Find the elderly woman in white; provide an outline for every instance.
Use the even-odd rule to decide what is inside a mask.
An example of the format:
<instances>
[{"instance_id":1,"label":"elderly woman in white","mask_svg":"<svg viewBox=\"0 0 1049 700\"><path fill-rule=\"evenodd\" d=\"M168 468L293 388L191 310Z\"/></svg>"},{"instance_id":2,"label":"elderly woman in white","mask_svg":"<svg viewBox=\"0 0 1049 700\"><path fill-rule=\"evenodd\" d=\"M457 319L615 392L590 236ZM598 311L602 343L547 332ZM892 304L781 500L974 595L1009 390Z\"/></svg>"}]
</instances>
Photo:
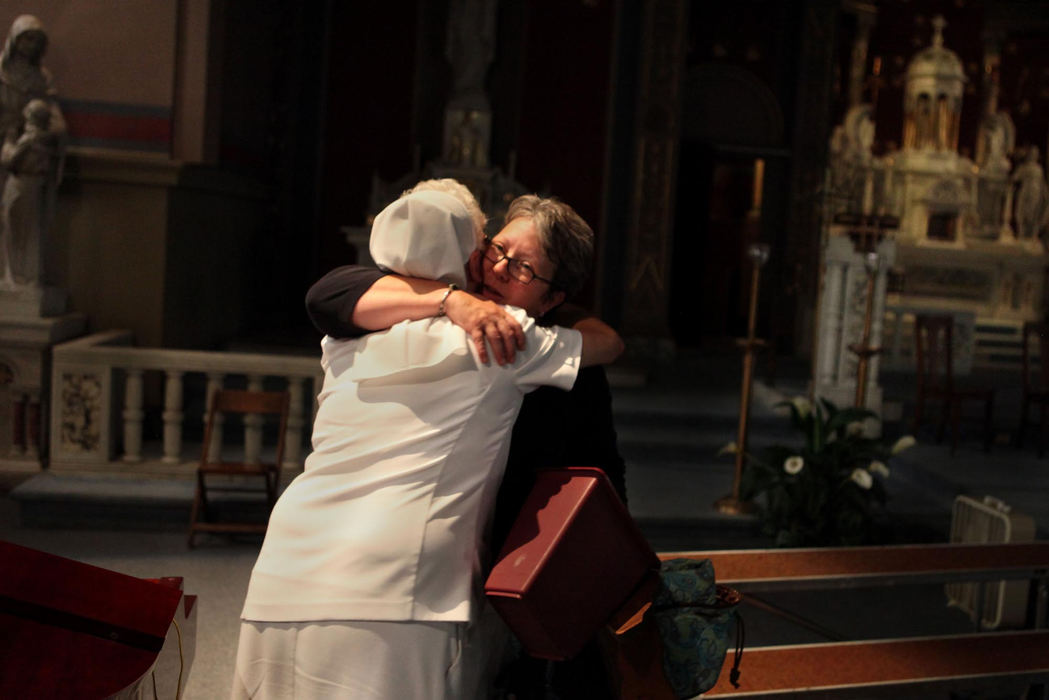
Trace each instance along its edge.
<instances>
[{"instance_id":1,"label":"elderly woman in white","mask_svg":"<svg viewBox=\"0 0 1049 700\"><path fill-rule=\"evenodd\" d=\"M357 340L322 340L325 377L313 434L313 454L276 505L246 596L233 692L234 698L483 698L484 643L477 645L474 630L479 608L479 546L505 462L511 428L524 394L542 385L570 388L581 365L611 362L622 349L618 337L559 328L540 328L522 310L507 307L521 325L527 342L511 365L483 364L470 337L444 317L404 322ZM421 184L381 212L373 225L371 251L377 263L398 273L443 280L451 291L465 284L464 265L481 240L484 218L466 189L439 181ZM553 268L549 260L538 259L540 267Z\"/></svg>"}]
</instances>

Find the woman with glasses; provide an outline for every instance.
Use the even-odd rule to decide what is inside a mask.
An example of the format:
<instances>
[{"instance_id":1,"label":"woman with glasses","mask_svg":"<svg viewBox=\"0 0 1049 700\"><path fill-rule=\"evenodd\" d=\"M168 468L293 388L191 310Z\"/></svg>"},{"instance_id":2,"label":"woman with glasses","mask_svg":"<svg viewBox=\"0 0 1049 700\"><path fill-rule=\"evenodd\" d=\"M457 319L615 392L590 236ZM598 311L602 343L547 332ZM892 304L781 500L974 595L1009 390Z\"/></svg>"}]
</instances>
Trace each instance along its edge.
<instances>
[{"instance_id":1,"label":"woman with glasses","mask_svg":"<svg viewBox=\"0 0 1049 700\"><path fill-rule=\"evenodd\" d=\"M486 630L485 606L476 594L482 573L480 549L504 463L511 428L524 395L540 386L572 387L580 366L614 360L622 347L618 339L561 328L540 328L520 309L512 309L528 343L512 366L481 363L466 334L443 317L405 323L358 339L321 341L324 376L312 438L313 448L303 471L284 492L274 508L245 599L233 697L261 699L339 697L418 700L486 697L483 672L499 638ZM394 272L421 275L444 284L446 296L466 283L465 261L476 251L483 229L471 215L473 197L441 181L421 183L377 215L370 240L374 260ZM548 246L570 257L588 248L586 240L567 243L557 231ZM542 272L552 271L543 252L529 259Z\"/></svg>"},{"instance_id":2,"label":"woman with glasses","mask_svg":"<svg viewBox=\"0 0 1049 700\"><path fill-rule=\"evenodd\" d=\"M539 323L615 334L611 328L584 310L562 302L580 290L590 270L592 250L590 227L570 206L556 199L525 195L511 202L504 225L469 261L474 293L448 290L446 285L382 272L372 267L344 266L331 271L310 289L306 299L307 311L318 330L331 337L353 337L406 320L437 316L442 298L448 318L468 332L484 357L486 342L496 362L514 362L515 351L521 347L520 329L502 304L521 307ZM568 466L596 466L606 473L622 500L626 502L625 464L619 452L613 419L611 392L602 366L581 369L570 391L544 386L526 396L514 427L504 476L497 497L493 520L491 554L498 552L534 482L536 469ZM558 664L553 687L564 697L610 697L598 651L591 645L575 663ZM526 670L524 683L542 684L543 668ZM553 233L572 243L557 250L548 244Z\"/></svg>"}]
</instances>

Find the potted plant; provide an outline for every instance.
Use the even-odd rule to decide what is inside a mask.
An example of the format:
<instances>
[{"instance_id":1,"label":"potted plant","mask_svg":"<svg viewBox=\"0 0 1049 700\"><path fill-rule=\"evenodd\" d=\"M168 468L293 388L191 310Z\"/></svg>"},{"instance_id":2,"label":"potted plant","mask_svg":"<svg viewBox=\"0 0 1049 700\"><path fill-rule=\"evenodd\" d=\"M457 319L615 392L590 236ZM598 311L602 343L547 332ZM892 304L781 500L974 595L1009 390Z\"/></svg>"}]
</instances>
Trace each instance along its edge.
<instances>
[{"instance_id":1,"label":"potted plant","mask_svg":"<svg viewBox=\"0 0 1049 700\"><path fill-rule=\"evenodd\" d=\"M914 438L906 435L889 447L865 434L865 421L878 418L874 412L858 408L839 408L824 398L814 405L802 397L777 404L789 408L791 425L802 435L802 444L797 446L773 445L764 449L757 455L748 455L740 486L741 497L759 505L765 533L775 538L776 545L785 547L869 544L874 538L874 517L886 503L886 492L882 482L890 473L887 464L892 456L914 444ZM721 452L735 452L734 442Z\"/></svg>"}]
</instances>

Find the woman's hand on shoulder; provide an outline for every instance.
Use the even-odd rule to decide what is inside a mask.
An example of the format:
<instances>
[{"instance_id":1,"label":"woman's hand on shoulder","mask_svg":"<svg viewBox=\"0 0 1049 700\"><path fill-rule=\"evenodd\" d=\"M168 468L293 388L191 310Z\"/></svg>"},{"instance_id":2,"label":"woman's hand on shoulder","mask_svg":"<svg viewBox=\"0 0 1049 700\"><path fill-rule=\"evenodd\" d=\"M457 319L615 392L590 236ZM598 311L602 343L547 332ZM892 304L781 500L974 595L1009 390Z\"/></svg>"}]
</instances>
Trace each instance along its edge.
<instances>
[{"instance_id":1,"label":"woman's hand on shoulder","mask_svg":"<svg viewBox=\"0 0 1049 700\"><path fill-rule=\"evenodd\" d=\"M459 290L448 295L445 305L445 313L450 320L469 334L474 342L482 362L487 363L489 358L486 343L491 346L492 354L499 365L513 363L517 350L523 350L525 346L525 336L520 324L505 308L491 301L483 299L463 290Z\"/></svg>"}]
</instances>

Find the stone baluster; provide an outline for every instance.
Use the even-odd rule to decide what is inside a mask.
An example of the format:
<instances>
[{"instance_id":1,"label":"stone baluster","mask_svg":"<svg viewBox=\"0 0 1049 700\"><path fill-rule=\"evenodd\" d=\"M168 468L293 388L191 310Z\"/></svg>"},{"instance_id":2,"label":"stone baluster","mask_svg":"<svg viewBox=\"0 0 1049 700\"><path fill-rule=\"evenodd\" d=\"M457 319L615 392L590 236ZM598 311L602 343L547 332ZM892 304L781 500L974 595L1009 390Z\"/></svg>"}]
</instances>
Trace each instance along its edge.
<instances>
[{"instance_id":1,"label":"stone baluster","mask_svg":"<svg viewBox=\"0 0 1049 700\"><path fill-rule=\"evenodd\" d=\"M219 461L221 457L221 452L223 437L223 425L224 417L220 412L214 419L207 453L209 461ZM207 379L205 409L203 419L205 430L209 419L213 398L216 392L222 389L224 377L222 373L208 372Z\"/></svg>"},{"instance_id":2,"label":"stone baluster","mask_svg":"<svg viewBox=\"0 0 1049 700\"><path fill-rule=\"evenodd\" d=\"M245 462L249 464L258 464L260 460L262 441L262 429L263 421L262 416L255 414L246 414L244 418L245 433L244 440ZM263 377L259 375L249 375L247 386L248 391L261 391L263 387Z\"/></svg>"},{"instance_id":3,"label":"stone baluster","mask_svg":"<svg viewBox=\"0 0 1049 700\"><path fill-rule=\"evenodd\" d=\"M303 390L305 379L300 377L288 377L289 402L290 406L285 435L284 457L282 467L297 468L301 458L301 432L305 421L303 413Z\"/></svg>"},{"instance_id":4,"label":"stone baluster","mask_svg":"<svg viewBox=\"0 0 1049 700\"><path fill-rule=\"evenodd\" d=\"M182 406L183 399L182 392L182 378L183 372L171 370L166 372L163 420L163 452L162 463L179 463L181 454L182 430L182 421L183 417Z\"/></svg>"},{"instance_id":5,"label":"stone baluster","mask_svg":"<svg viewBox=\"0 0 1049 700\"><path fill-rule=\"evenodd\" d=\"M125 397L123 415L124 426L123 435L124 453L121 461L134 463L142 461L142 428L144 415L143 406L143 369L128 369L126 373L125 386Z\"/></svg>"}]
</instances>

